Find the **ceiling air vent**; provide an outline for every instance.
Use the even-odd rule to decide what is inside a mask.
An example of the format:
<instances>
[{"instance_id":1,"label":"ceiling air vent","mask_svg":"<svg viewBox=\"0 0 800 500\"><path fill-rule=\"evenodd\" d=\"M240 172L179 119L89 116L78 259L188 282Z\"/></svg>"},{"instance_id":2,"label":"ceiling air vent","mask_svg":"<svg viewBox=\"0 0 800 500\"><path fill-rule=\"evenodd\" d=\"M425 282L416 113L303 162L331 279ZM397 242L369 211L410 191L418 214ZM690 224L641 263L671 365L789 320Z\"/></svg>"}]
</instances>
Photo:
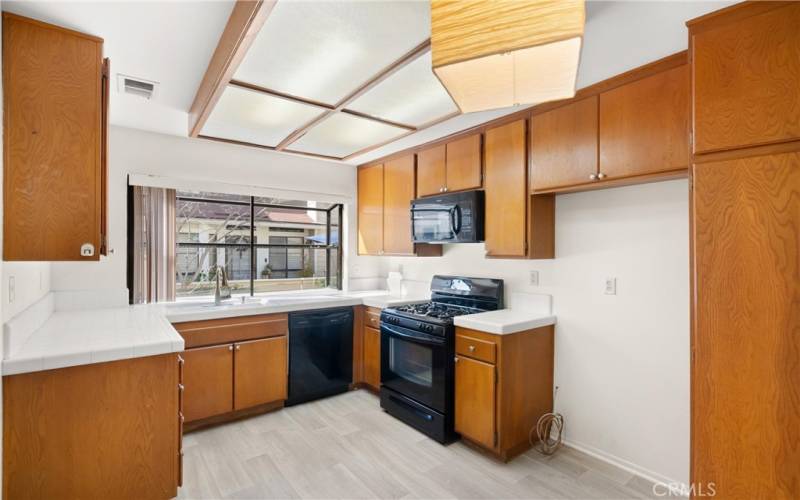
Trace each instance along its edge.
<instances>
[{"instance_id":1,"label":"ceiling air vent","mask_svg":"<svg viewBox=\"0 0 800 500\"><path fill-rule=\"evenodd\" d=\"M121 74L118 74L118 92L134 95L148 100L154 97L158 83L153 81Z\"/></svg>"}]
</instances>

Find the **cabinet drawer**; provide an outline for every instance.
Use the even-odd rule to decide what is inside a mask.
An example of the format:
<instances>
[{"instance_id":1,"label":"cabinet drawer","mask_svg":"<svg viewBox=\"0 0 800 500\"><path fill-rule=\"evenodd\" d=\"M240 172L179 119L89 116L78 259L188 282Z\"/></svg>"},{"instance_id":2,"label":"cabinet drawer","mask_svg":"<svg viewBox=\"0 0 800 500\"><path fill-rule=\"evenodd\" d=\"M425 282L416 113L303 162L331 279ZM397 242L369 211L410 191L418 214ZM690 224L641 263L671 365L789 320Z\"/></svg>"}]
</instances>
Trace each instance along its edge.
<instances>
[{"instance_id":1,"label":"cabinet drawer","mask_svg":"<svg viewBox=\"0 0 800 500\"><path fill-rule=\"evenodd\" d=\"M496 362L496 345L495 343L462 335L456 335L456 353L493 364Z\"/></svg>"},{"instance_id":2,"label":"cabinet drawer","mask_svg":"<svg viewBox=\"0 0 800 500\"><path fill-rule=\"evenodd\" d=\"M365 315L365 326L370 327L376 329L380 329L380 309L368 308Z\"/></svg>"},{"instance_id":3,"label":"cabinet drawer","mask_svg":"<svg viewBox=\"0 0 800 500\"><path fill-rule=\"evenodd\" d=\"M185 349L190 348L229 343L260 338L288 335L288 314L282 314L267 315L251 316L179 323L173 325L185 340Z\"/></svg>"}]
</instances>

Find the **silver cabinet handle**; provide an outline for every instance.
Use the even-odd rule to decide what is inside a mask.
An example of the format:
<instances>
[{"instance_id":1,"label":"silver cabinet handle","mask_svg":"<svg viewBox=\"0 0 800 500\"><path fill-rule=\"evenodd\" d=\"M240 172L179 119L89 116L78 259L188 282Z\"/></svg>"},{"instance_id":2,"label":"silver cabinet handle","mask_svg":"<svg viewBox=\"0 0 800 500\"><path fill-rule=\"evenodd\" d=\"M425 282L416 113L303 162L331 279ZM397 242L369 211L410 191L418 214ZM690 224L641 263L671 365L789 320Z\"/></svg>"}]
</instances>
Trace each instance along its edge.
<instances>
[{"instance_id":1,"label":"silver cabinet handle","mask_svg":"<svg viewBox=\"0 0 800 500\"><path fill-rule=\"evenodd\" d=\"M595 180L597 179L597 175L593 173L589 175L590 180Z\"/></svg>"},{"instance_id":2,"label":"silver cabinet handle","mask_svg":"<svg viewBox=\"0 0 800 500\"><path fill-rule=\"evenodd\" d=\"M235 350L238 351L240 350L240 346L239 344L235 344Z\"/></svg>"},{"instance_id":3,"label":"silver cabinet handle","mask_svg":"<svg viewBox=\"0 0 800 500\"><path fill-rule=\"evenodd\" d=\"M469 347L468 345L468 348L470 352L474 352L475 351L475 347L474 345L470 345Z\"/></svg>"},{"instance_id":4,"label":"silver cabinet handle","mask_svg":"<svg viewBox=\"0 0 800 500\"><path fill-rule=\"evenodd\" d=\"M445 188L444 187L440 187L439 192L441 193L445 191Z\"/></svg>"},{"instance_id":5,"label":"silver cabinet handle","mask_svg":"<svg viewBox=\"0 0 800 500\"><path fill-rule=\"evenodd\" d=\"M606 174L605 174L601 172L602 173L599 173L597 177L599 178L597 179L602 179L606 178Z\"/></svg>"},{"instance_id":6,"label":"silver cabinet handle","mask_svg":"<svg viewBox=\"0 0 800 500\"><path fill-rule=\"evenodd\" d=\"M449 188L445 187L443 188L444 192L446 192L449 190L447 189Z\"/></svg>"},{"instance_id":7,"label":"silver cabinet handle","mask_svg":"<svg viewBox=\"0 0 800 500\"><path fill-rule=\"evenodd\" d=\"M233 349L233 345L229 345L229 351L232 351Z\"/></svg>"},{"instance_id":8,"label":"silver cabinet handle","mask_svg":"<svg viewBox=\"0 0 800 500\"><path fill-rule=\"evenodd\" d=\"M458 362L459 360L459 358L458 357L454 357L454 362Z\"/></svg>"}]
</instances>

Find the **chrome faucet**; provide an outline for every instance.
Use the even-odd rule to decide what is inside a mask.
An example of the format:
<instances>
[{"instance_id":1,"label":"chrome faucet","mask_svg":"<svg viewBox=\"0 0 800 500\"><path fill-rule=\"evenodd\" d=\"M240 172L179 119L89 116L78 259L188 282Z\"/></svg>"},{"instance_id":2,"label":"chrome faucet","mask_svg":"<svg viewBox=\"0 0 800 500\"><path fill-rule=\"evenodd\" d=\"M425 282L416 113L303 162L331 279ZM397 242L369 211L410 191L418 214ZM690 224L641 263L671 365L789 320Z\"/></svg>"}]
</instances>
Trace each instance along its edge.
<instances>
[{"instance_id":1,"label":"chrome faucet","mask_svg":"<svg viewBox=\"0 0 800 500\"><path fill-rule=\"evenodd\" d=\"M214 302L216 306L222 305L222 299L229 299L231 296L231 291L228 283L227 274L224 267L216 264L216 280Z\"/></svg>"}]
</instances>

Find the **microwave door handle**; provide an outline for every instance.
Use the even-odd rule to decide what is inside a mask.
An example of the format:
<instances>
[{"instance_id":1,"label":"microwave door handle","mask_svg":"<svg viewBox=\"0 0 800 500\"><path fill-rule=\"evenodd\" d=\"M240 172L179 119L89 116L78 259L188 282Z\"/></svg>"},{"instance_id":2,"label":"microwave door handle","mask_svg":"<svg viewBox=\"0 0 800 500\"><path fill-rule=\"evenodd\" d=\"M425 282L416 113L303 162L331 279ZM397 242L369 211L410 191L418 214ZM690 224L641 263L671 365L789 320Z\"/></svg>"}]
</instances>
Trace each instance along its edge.
<instances>
[{"instance_id":1,"label":"microwave door handle","mask_svg":"<svg viewBox=\"0 0 800 500\"><path fill-rule=\"evenodd\" d=\"M462 215L460 205L456 205L450 210L451 229L454 235L458 235L462 228Z\"/></svg>"}]
</instances>

